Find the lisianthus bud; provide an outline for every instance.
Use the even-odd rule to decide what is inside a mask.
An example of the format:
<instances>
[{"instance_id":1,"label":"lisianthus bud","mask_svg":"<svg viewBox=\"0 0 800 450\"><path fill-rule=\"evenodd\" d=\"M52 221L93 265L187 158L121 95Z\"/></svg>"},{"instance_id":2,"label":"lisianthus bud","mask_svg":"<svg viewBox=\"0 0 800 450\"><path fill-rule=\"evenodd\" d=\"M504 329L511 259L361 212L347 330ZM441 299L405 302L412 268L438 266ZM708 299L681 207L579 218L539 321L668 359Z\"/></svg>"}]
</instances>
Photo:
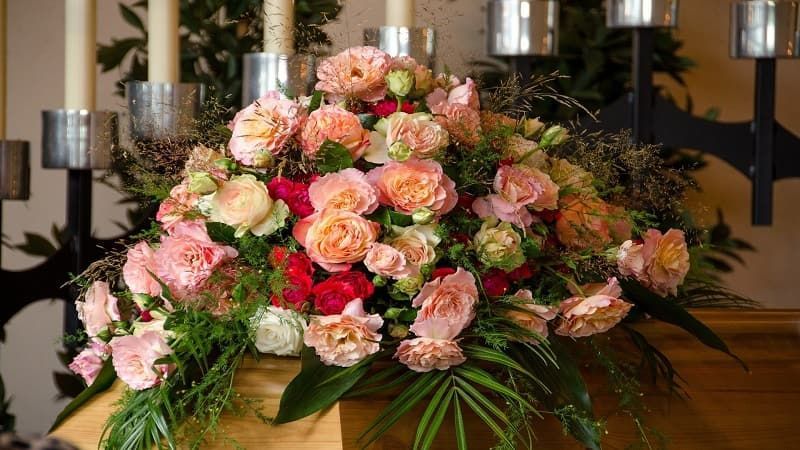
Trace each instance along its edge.
<instances>
[{"instance_id":1,"label":"lisianthus bud","mask_svg":"<svg viewBox=\"0 0 800 450\"><path fill-rule=\"evenodd\" d=\"M428 224L432 222L436 215L433 211L426 207L420 207L413 211L412 215L412 219L415 224L423 225Z\"/></svg>"},{"instance_id":2,"label":"lisianthus bud","mask_svg":"<svg viewBox=\"0 0 800 450\"><path fill-rule=\"evenodd\" d=\"M400 308L392 307L387 309L383 316L386 319L397 319L400 315L400 314L403 310Z\"/></svg>"},{"instance_id":3,"label":"lisianthus bud","mask_svg":"<svg viewBox=\"0 0 800 450\"><path fill-rule=\"evenodd\" d=\"M393 337L398 339L402 339L409 335L409 328L407 325L399 324L389 324L389 334Z\"/></svg>"},{"instance_id":4,"label":"lisianthus bud","mask_svg":"<svg viewBox=\"0 0 800 450\"><path fill-rule=\"evenodd\" d=\"M564 128L558 125L555 125L545 130L539 142L539 148L545 148L557 145L563 143L568 137L568 131Z\"/></svg>"},{"instance_id":5,"label":"lisianthus bud","mask_svg":"<svg viewBox=\"0 0 800 450\"><path fill-rule=\"evenodd\" d=\"M190 177L189 186L188 188L190 192L202 195L210 194L216 191L218 187L216 183L209 173L205 172L193 172L188 176Z\"/></svg>"},{"instance_id":6,"label":"lisianthus bud","mask_svg":"<svg viewBox=\"0 0 800 450\"><path fill-rule=\"evenodd\" d=\"M523 137L527 139L532 139L537 135L543 130L545 125L538 118L526 119L521 123L521 128L520 130Z\"/></svg>"},{"instance_id":7,"label":"lisianthus bud","mask_svg":"<svg viewBox=\"0 0 800 450\"><path fill-rule=\"evenodd\" d=\"M227 158L222 158L214 161L214 166L220 169L227 171L232 171L236 169L237 165L233 159Z\"/></svg>"},{"instance_id":8,"label":"lisianthus bud","mask_svg":"<svg viewBox=\"0 0 800 450\"><path fill-rule=\"evenodd\" d=\"M381 276L377 275L372 279L372 284L376 287L381 287L385 286L387 283L387 279Z\"/></svg>"},{"instance_id":9,"label":"lisianthus bud","mask_svg":"<svg viewBox=\"0 0 800 450\"><path fill-rule=\"evenodd\" d=\"M392 159L399 162L403 162L409 159L413 152L413 151L409 146L405 144L401 141L397 141L389 148L388 152L388 156Z\"/></svg>"},{"instance_id":10,"label":"lisianthus bud","mask_svg":"<svg viewBox=\"0 0 800 450\"><path fill-rule=\"evenodd\" d=\"M393 70L388 73L385 78L389 91L397 97L406 97L414 86L415 85L413 73L407 70Z\"/></svg>"},{"instance_id":11,"label":"lisianthus bud","mask_svg":"<svg viewBox=\"0 0 800 450\"><path fill-rule=\"evenodd\" d=\"M400 292L409 295L413 295L417 293L420 289L424 280L418 276L409 276L398 281L394 284L394 288Z\"/></svg>"}]
</instances>

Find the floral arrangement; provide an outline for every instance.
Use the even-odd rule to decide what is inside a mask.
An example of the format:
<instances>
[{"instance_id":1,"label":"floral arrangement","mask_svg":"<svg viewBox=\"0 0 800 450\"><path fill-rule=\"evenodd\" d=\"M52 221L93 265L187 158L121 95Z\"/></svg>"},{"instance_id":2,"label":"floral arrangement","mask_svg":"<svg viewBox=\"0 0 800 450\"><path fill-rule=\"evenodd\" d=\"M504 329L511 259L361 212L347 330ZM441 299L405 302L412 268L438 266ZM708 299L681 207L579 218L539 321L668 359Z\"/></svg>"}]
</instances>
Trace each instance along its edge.
<instances>
[{"instance_id":1,"label":"floral arrangement","mask_svg":"<svg viewBox=\"0 0 800 450\"><path fill-rule=\"evenodd\" d=\"M655 148L633 146L627 137L583 134L525 116L526 104L545 98L580 107L549 87L554 77L540 78L523 87L516 79L482 99L475 81L433 71L407 57L393 58L374 47L354 47L321 62L315 94L294 100L274 91L239 112L227 127L200 123L197 139L154 149L144 144L128 153L138 191L161 199L155 222L126 251L96 263L76 280L85 290L76 307L85 326L85 347L69 366L90 386L58 419L117 378L129 387L107 424L104 443L109 449L172 448L187 440L192 448L213 437L222 413L252 413L272 424L298 420L331 405L343 396L366 396L399 387L405 387L360 439L366 447L421 401L428 403L419 422L414 448L430 448L448 410L454 417L459 449L467 448L462 409L470 409L498 436L498 449L532 445L532 417L553 413L585 447L598 448L603 431L578 368L586 355L606 370L622 405L648 440L640 409L634 406L639 374L625 358L635 354L675 390L680 384L670 362L628 323L644 316L681 326L709 346L729 353L724 343L684 308L689 299L723 294L694 273L695 238L681 231L683 178L662 166ZM245 355L302 356L303 370L286 389L277 417L264 417L255 401L236 394L231 379ZM635 343L637 352L622 351L624 341Z\"/></svg>"}]
</instances>

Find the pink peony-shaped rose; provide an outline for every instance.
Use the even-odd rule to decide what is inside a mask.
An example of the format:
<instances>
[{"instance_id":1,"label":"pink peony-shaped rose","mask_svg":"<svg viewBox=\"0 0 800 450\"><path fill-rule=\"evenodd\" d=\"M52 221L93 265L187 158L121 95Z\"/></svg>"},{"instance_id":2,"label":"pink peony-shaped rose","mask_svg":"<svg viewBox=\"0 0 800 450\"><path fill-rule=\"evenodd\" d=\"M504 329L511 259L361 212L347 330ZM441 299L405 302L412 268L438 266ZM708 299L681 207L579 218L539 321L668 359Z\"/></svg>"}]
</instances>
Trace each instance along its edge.
<instances>
[{"instance_id":1,"label":"pink peony-shaped rose","mask_svg":"<svg viewBox=\"0 0 800 450\"><path fill-rule=\"evenodd\" d=\"M380 225L364 218L357 214L347 211L332 209L326 209L300 220L293 229L293 235L303 247L311 260L331 272L341 272L349 269L352 263L356 263L362 261L371 246L377 239L380 232Z\"/></svg>"},{"instance_id":2,"label":"pink peony-shaped rose","mask_svg":"<svg viewBox=\"0 0 800 450\"><path fill-rule=\"evenodd\" d=\"M183 220L185 215L194 209L197 204L200 196L189 191L188 186L188 178L181 183L173 187L170 192L170 196L161 203L156 214L156 220L162 224L162 228L168 231L177 223Z\"/></svg>"},{"instance_id":3,"label":"pink peony-shaped rose","mask_svg":"<svg viewBox=\"0 0 800 450\"><path fill-rule=\"evenodd\" d=\"M155 252L146 241L141 241L127 251L126 261L122 269L123 278L125 283L132 293L140 293L153 296L157 296L161 294L161 287L158 281L154 276L156 264L155 256Z\"/></svg>"},{"instance_id":4,"label":"pink peony-shaped rose","mask_svg":"<svg viewBox=\"0 0 800 450\"><path fill-rule=\"evenodd\" d=\"M472 206L473 211L481 218L493 216L503 221L514 224L521 228L527 227L533 222L533 218L528 209L529 208L539 211L546 209L551 210L558 208L558 196L559 188L547 175L535 168L520 164L504 165L499 168L494 179L493 187L496 193L475 200Z\"/></svg>"},{"instance_id":5,"label":"pink peony-shaped rose","mask_svg":"<svg viewBox=\"0 0 800 450\"><path fill-rule=\"evenodd\" d=\"M432 116L426 113L419 113L409 114L402 112L398 112L391 115L386 122L386 149L391 148L394 144L399 142L409 147L412 152L412 156L421 159L434 158L449 145L449 133L438 123L434 121Z\"/></svg>"},{"instance_id":6,"label":"pink peony-shaped rose","mask_svg":"<svg viewBox=\"0 0 800 450\"><path fill-rule=\"evenodd\" d=\"M504 313L506 317L521 327L536 334L543 339L548 336L548 328L547 323L557 317L557 309L549 306L536 304L533 303L533 295L531 291L526 289L520 289L513 296L515 300L514 306L518 309L509 309ZM540 339L530 337L524 340L532 344L538 343Z\"/></svg>"},{"instance_id":7,"label":"pink peony-shaped rose","mask_svg":"<svg viewBox=\"0 0 800 450\"><path fill-rule=\"evenodd\" d=\"M178 298L184 297L199 290L212 274L222 263L235 258L237 254L236 250L231 247L221 245L212 241L206 232L204 224L197 222L181 222L174 227L170 235L162 237L161 245L156 252L155 257L156 262L155 273L170 289L171 293Z\"/></svg>"},{"instance_id":8,"label":"pink peony-shaped rose","mask_svg":"<svg viewBox=\"0 0 800 450\"><path fill-rule=\"evenodd\" d=\"M234 120L229 148L235 159L244 165L256 167L270 167L274 156L280 153L294 134L299 130L304 116L303 108L296 101L280 98L280 93L272 91L238 113Z\"/></svg>"},{"instance_id":9,"label":"pink peony-shaped rose","mask_svg":"<svg viewBox=\"0 0 800 450\"><path fill-rule=\"evenodd\" d=\"M431 318L414 324L410 329L419 337L402 341L398 347L394 357L412 370L419 372L428 372L432 370L444 370L464 363L466 358L458 344L454 339L460 331L456 331L446 319L440 318Z\"/></svg>"},{"instance_id":10,"label":"pink peony-shaped rose","mask_svg":"<svg viewBox=\"0 0 800 450\"><path fill-rule=\"evenodd\" d=\"M370 135L368 130L363 129L358 116L336 105L324 105L309 115L298 138L304 153L312 156L316 154L322 144L327 140L341 144L348 150L353 160L359 159L370 145Z\"/></svg>"},{"instance_id":11,"label":"pink peony-shaped rose","mask_svg":"<svg viewBox=\"0 0 800 450\"><path fill-rule=\"evenodd\" d=\"M412 274L412 270L409 266L403 253L389 245L378 243L373 243L367 253L364 260L364 264L368 270L374 274L395 279L402 279Z\"/></svg>"},{"instance_id":12,"label":"pink peony-shaped rose","mask_svg":"<svg viewBox=\"0 0 800 450\"><path fill-rule=\"evenodd\" d=\"M644 286L663 297L669 295L677 295L677 287L682 284L690 268L690 258L683 231L672 229L663 234L659 230L651 229L644 234L644 244L636 244L631 241L624 242L617 251L617 262L620 273L625 276L632 276Z\"/></svg>"},{"instance_id":13,"label":"pink peony-shaped rose","mask_svg":"<svg viewBox=\"0 0 800 450\"><path fill-rule=\"evenodd\" d=\"M320 64L317 70L317 80L316 89L326 93L328 100L337 101L347 98L353 98L367 102L375 102L383 99L386 95L387 88L385 78L391 67L392 59L388 54L376 48L364 46L365 47L352 47L332 57L324 59Z\"/></svg>"},{"instance_id":14,"label":"pink peony-shaped rose","mask_svg":"<svg viewBox=\"0 0 800 450\"><path fill-rule=\"evenodd\" d=\"M112 350L112 362L118 377L130 388L134 390L142 390L150 388L160 383L162 379L167 377L171 368L169 364L155 364L156 361L172 353L171 349L159 332L149 331L137 336L131 335L113 338L110 343Z\"/></svg>"},{"instance_id":15,"label":"pink peony-shaped rose","mask_svg":"<svg viewBox=\"0 0 800 450\"><path fill-rule=\"evenodd\" d=\"M605 332L617 325L626 316L633 305L611 295L603 294L598 294L587 297L572 297L562 302L559 308L562 319L555 332L560 335L576 338ZM615 290L611 286L609 290Z\"/></svg>"},{"instance_id":16,"label":"pink peony-shaped rose","mask_svg":"<svg viewBox=\"0 0 800 450\"><path fill-rule=\"evenodd\" d=\"M629 239L621 244L617 252L617 263L618 269L621 275L634 278L641 281L648 280L646 276L646 262L644 258L644 244L637 244Z\"/></svg>"},{"instance_id":17,"label":"pink peony-shaped rose","mask_svg":"<svg viewBox=\"0 0 800 450\"><path fill-rule=\"evenodd\" d=\"M367 179L378 190L378 199L380 203L391 206L398 212L405 214L411 214L419 208L427 208L440 216L446 214L454 208L458 200L454 182L444 174L441 166L438 162L430 160L410 160L403 163L392 161L367 173Z\"/></svg>"},{"instance_id":18,"label":"pink peony-shaped rose","mask_svg":"<svg viewBox=\"0 0 800 450\"><path fill-rule=\"evenodd\" d=\"M463 84L454 87L448 94L447 100L448 104L460 104L465 105L472 109L477 111L480 110L480 101L476 83L472 79L468 77Z\"/></svg>"},{"instance_id":19,"label":"pink peony-shaped rose","mask_svg":"<svg viewBox=\"0 0 800 450\"><path fill-rule=\"evenodd\" d=\"M412 306L420 308L414 325L416 325L428 319L435 318L445 319L454 333L458 334L471 323L475 316L475 306L478 301L478 292L474 276L469 272L459 267L455 273L426 283L412 302Z\"/></svg>"},{"instance_id":20,"label":"pink peony-shaped rose","mask_svg":"<svg viewBox=\"0 0 800 450\"><path fill-rule=\"evenodd\" d=\"M453 139L461 144L469 146L475 146L480 142L481 122L480 113L466 105L457 103L446 105L441 112L435 118L437 122L445 128Z\"/></svg>"},{"instance_id":21,"label":"pink peony-shaped rose","mask_svg":"<svg viewBox=\"0 0 800 450\"><path fill-rule=\"evenodd\" d=\"M92 341L89 346L82 350L73 360L68 367L76 374L82 377L87 386L91 386L94 382L102 369L104 363L104 359L108 357L110 350L106 345L99 342Z\"/></svg>"},{"instance_id":22,"label":"pink peony-shaped rose","mask_svg":"<svg viewBox=\"0 0 800 450\"><path fill-rule=\"evenodd\" d=\"M305 345L313 347L323 364L344 367L353 366L368 356L379 351L382 336L378 331L383 324L383 319L377 314L367 315L363 308L363 303L361 299L354 299L348 303L340 315L316 316L311 316L309 325L304 336Z\"/></svg>"},{"instance_id":23,"label":"pink peony-shaped rose","mask_svg":"<svg viewBox=\"0 0 800 450\"><path fill-rule=\"evenodd\" d=\"M365 174L356 168L349 168L335 173L330 173L316 180L309 186L308 193L310 201L316 211L320 211L327 208L349 211L358 214L371 214L378 206L377 193L373 186L368 182Z\"/></svg>"},{"instance_id":24,"label":"pink peony-shaped rose","mask_svg":"<svg viewBox=\"0 0 800 450\"><path fill-rule=\"evenodd\" d=\"M270 196L266 185L251 174L235 176L223 183L219 189L208 197L208 206L210 210L210 220L214 222L220 222L235 228L235 237L242 237L248 231L257 236L262 236L271 234L283 227L289 214L288 206L281 200L273 200Z\"/></svg>"},{"instance_id":25,"label":"pink peony-shaped rose","mask_svg":"<svg viewBox=\"0 0 800 450\"><path fill-rule=\"evenodd\" d=\"M117 298L110 293L110 289L108 283L100 281L95 281L86 292L83 301L76 301L76 307L79 319L83 322L84 326L89 337L94 337L107 328L112 322L121 320L117 304Z\"/></svg>"}]
</instances>

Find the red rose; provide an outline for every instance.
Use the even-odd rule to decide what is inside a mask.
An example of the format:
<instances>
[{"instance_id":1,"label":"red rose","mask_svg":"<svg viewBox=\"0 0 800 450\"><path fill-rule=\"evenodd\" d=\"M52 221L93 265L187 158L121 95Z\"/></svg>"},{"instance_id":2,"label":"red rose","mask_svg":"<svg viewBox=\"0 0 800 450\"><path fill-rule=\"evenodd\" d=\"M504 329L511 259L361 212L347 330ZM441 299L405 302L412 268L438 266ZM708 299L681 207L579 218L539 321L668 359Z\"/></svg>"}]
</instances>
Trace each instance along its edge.
<instances>
[{"instance_id":1,"label":"red rose","mask_svg":"<svg viewBox=\"0 0 800 450\"><path fill-rule=\"evenodd\" d=\"M314 274L314 268L310 259L305 253L300 252L296 252L288 255L286 266L286 272L293 272L310 275Z\"/></svg>"},{"instance_id":2,"label":"red rose","mask_svg":"<svg viewBox=\"0 0 800 450\"><path fill-rule=\"evenodd\" d=\"M294 190L285 200L291 212L301 218L304 218L314 213L314 208L310 201L308 191L308 185L299 183L295 183Z\"/></svg>"},{"instance_id":3,"label":"red rose","mask_svg":"<svg viewBox=\"0 0 800 450\"><path fill-rule=\"evenodd\" d=\"M282 177L274 177L267 185L268 191L273 198L286 201L295 189L294 182L286 178Z\"/></svg>"},{"instance_id":4,"label":"red rose","mask_svg":"<svg viewBox=\"0 0 800 450\"><path fill-rule=\"evenodd\" d=\"M298 271L292 271L286 270L285 275L287 285L282 292L282 299L278 295L273 295L271 299L273 305L281 307L290 307L298 311L302 310L304 303L308 302L312 291L313 280L309 274Z\"/></svg>"},{"instance_id":5,"label":"red rose","mask_svg":"<svg viewBox=\"0 0 800 450\"><path fill-rule=\"evenodd\" d=\"M505 272L499 269L492 269L481 277L482 286L487 296L492 297L496 297L504 295L508 292L510 285L508 278Z\"/></svg>"},{"instance_id":6,"label":"red rose","mask_svg":"<svg viewBox=\"0 0 800 450\"><path fill-rule=\"evenodd\" d=\"M432 280L436 280L436 279L444 277L448 275L456 273L456 270L452 268L448 267L443 267L439 268L436 268L432 273Z\"/></svg>"},{"instance_id":7,"label":"red rose","mask_svg":"<svg viewBox=\"0 0 800 450\"><path fill-rule=\"evenodd\" d=\"M462 193L458 195L457 205L472 215L472 205L475 200L475 196L467 193Z\"/></svg>"},{"instance_id":8,"label":"red rose","mask_svg":"<svg viewBox=\"0 0 800 450\"><path fill-rule=\"evenodd\" d=\"M534 272L529 263L525 262L523 265L506 274L511 281L516 282L528 279L534 276Z\"/></svg>"},{"instance_id":9,"label":"red rose","mask_svg":"<svg viewBox=\"0 0 800 450\"><path fill-rule=\"evenodd\" d=\"M288 249L283 246L274 246L270 251L268 256L268 260L271 266L275 268L282 266L285 262L288 254Z\"/></svg>"},{"instance_id":10,"label":"red rose","mask_svg":"<svg viewBox=\"0 0 800 450\"><path fill-rule=\"evenodd\" d=\"M397 100L382 100L370 106L370 112L379 117L387 117L397 111ZM404 102L401 107L401 111L410 114L414 113L415 107L411 102Z\"/></svg>"},{"instance_id":11,"label":"red rose","mask_svg":"<svg viewBox=\"0 0 800 450\"><path fill-rule=\"evenodd\" d=\"M351 271L336 273L326 280L313 287L312 292L315 298L314 302L317 309L326 315L340 314L348 302L354 299L359 298L365 300L372 296L374 292L374 286L366 277L363 272Z\"/></svg>"}]
</instances>

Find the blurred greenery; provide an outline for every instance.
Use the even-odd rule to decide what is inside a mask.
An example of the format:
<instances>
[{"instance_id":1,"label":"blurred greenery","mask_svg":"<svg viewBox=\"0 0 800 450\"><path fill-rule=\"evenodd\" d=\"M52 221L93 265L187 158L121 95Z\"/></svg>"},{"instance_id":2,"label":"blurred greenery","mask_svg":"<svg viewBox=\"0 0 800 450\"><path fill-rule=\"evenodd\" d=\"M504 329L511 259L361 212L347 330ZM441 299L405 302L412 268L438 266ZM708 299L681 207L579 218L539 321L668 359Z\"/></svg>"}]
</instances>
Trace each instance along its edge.
<instances>
[{"instance_id":1,"label":"blurred greenery","mask_svg":"<svg viewBox=\"0 0 800 450\"><path fill-rule=\"evenodd\" d=\"M211 88L214 96L225 106L232 110L241 104L242 55L248 53L261 51L263 43L263 23L262 16L263 0L180 0L181 40L181 82L202 82ZM122 38L112 38L111 43L98 45L97 58L103 72L119 69L121 73L117 93L122 96L127 80L147 80L147 30L142 18L146 15L147 1L143 0L130 5L119 4L120 13L125 21L139 32L139 36ZM342 8L337 0L295 0L295 47L298 52L316 51L318 47L330 44L330 38L320 27L337 16Z\"/></svg>"}]
</instances>

